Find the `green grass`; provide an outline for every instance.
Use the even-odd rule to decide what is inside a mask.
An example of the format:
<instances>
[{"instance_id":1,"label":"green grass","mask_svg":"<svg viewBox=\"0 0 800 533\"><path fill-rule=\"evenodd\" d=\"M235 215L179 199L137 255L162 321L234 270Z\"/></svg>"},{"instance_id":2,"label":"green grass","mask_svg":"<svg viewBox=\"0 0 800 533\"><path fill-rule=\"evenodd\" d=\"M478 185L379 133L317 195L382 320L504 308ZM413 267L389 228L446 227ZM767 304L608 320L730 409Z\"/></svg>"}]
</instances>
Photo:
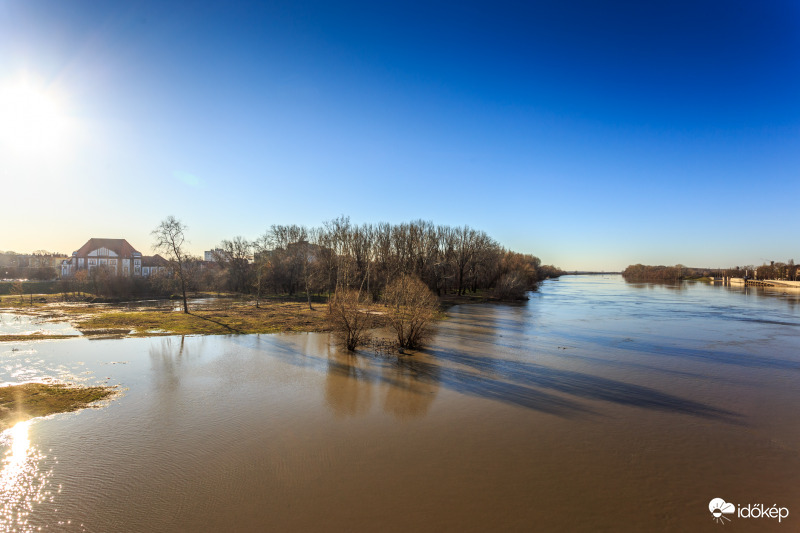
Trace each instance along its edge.
<instances>
[{"instance_id":1,"label":"green grass","mask_svg":"<svg viewBox=\"0 0 800 533\"><path fill-rule=\"evenodd\" d=\"M54 303L63 303L63 298L61 294L44 294L34 293L32 294L25 294L21 297L18 295L4 295L0 294L0 309L12 309L16 312L24 312L29 310L34 311Z\"/></svg>"},{"instance_id":2,"label":"green grass","mask_svg":"<svg viewBox=\"0 0 800 533\"><path fill-rule=\"evenodd\" d=\"M106 398L113 393L113 389L106 387L74 387L61 384L29 383L25 384L0 387L0 428L10 427L18 422L23 421L36 417L47 416L51 414L74 411L88 406L92 403Z\"/></svg>"}]
</instances>

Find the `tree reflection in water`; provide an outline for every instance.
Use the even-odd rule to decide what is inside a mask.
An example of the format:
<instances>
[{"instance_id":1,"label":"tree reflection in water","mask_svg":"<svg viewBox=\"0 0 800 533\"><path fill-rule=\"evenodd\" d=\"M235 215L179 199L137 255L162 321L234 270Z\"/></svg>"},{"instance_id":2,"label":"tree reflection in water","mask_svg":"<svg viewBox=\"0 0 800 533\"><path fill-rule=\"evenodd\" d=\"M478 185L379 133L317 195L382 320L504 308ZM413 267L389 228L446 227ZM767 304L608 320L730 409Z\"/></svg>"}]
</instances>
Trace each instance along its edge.
<instances>
[{"instance_id":1,"label":"tree reflection in water","mask_svg":"<svg viewBox=\"0 0 800 533\"><path fill-rule=\"evenodd\" d=\"M439 388L439 368L423 359L424 355L381 358L368 354L353 354L340 351L329 354L326 381L326 399L329 406L338 417L366 415L372 407L373 389L378 389L383 396L382 406L385 412L389 413L400 419L410 419L426 414Z\"/></svg>"},{"instance_id":2,"label":"tree reflection in water","mask_svg":"<svg viewBox=\"0 0 800 533\"><path fill-rule=\"evenodd\" d=\"M344 350L338 350L328 354L328 363L325 388L325 394L327 403L337 417L342 417L363 415L369 412L371 405L373 384L374 378L368 370L369 360L356 354L348 353Z\"/></svg>"},{"instance_id":3,"label":"tree reflection in water","mask_svg":"<svg viewBox=\"0 0 800 533\"><path fill-rule=\"evenodd\" d=\"M386 390L383 406L385 411L400 419L407 419L419 417L426 414L439 388L439 367L424 360L419 356L401 356L396 359L386 362L382 367L381 378Z\"/></svg>"}]
</instances>

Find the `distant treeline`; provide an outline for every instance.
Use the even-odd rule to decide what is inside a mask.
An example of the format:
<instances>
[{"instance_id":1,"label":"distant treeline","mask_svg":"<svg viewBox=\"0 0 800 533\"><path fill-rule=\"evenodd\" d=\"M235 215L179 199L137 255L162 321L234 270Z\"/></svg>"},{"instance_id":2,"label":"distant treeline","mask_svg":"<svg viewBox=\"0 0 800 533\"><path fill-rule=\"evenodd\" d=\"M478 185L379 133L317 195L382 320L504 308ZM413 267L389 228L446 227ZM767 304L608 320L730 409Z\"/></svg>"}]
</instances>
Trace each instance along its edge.
<instances>
[{"instance_id":1,"label":"distant treeline","mask_svg":"<svg viewBox=\"0 0 800 533\"><path fill-rule=\"evenodd\" d=\"M38 250L31 254L22 254L11 251L0 252L0 279L52 280L57 278L59 273L57 267L65 256L59 253L53 253L43 250Z\"/></svg>"},{"instance_id":2,"label":"distant treeline","mask_svg":"<svg viewBox=\"0 0 800 533\"><path fill-rule=\"evenodd\" d=\"M668 266L656 266L637 264L635 265L630 265L622 272L622 276L629 281L652 281L667 282L718 275L718 270L703 268L698 268L686 267L682 265Z\"/></svg>"},{"instance_id":3,"label":"distant treeline","mask_svg":"<svg viewBox=\"0 0 800 533\"><path fill-rule=\"evenodd\" d=\"M19 279L38 280L43 281L56 279L60 272L54 267L13 267L9 266L5 267L0 266L0 278L7 279Z\"/></svg>"},{"instance_id":4,"label":"distant treeline","mask_svg":"<svg viewBox=\"0 0 800 533\"><path fill-rule=\"evenodd\" d=\"M797 280L800 276L800 269L791 259L786 263L772 261L768 264L763 264L757 267L752 265L740 266L724 269L719 269L688 267L681 265L670 266L630 265L621 273L627 281L666 281L664 282L719 276L738 278L746 277L763 280L771 279L782 280Z\"/></svg>"}]
</instances>

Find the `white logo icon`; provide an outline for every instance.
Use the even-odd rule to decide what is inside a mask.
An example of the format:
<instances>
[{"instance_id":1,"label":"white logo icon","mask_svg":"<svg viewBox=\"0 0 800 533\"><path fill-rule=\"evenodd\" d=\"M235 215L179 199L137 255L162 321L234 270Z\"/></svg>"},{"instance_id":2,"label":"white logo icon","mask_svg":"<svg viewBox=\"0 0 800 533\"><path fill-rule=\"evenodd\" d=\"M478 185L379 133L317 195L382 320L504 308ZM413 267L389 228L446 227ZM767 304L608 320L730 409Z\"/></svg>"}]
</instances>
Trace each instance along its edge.
<instances>
[{"instance_id":1,"label":"white logo icon","mask_svg":"<svg viewBox=\"0 0 800 533\"><path fill-rule=\"evenodd\" d=\"M735 508L734 504L725 502L722 498L713 498L709 504L709 510L712 514L714 521L724 525L726 521L731 522L730 518L723 515L732 514L735 512Z\"/></svg>"}]
</instances>

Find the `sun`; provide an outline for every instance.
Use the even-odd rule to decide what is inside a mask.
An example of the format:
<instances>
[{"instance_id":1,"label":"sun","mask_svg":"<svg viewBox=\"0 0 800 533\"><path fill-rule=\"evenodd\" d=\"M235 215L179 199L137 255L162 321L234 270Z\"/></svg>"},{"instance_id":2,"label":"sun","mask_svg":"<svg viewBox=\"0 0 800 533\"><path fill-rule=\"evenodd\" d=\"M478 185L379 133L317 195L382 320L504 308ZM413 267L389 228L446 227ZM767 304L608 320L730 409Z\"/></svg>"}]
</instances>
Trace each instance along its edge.
<instances>
[{"instance_id":1,"label":"sun","mask_svg":"<svg viewBox=\"0 0 800 533\"><path fill-rule=\"evenodd\" d=\"M69 120L63 104L55 90L24 80L18 80L0 85L0 147L20 155L45 156L62 150L67 141L70 133Z\"/></svg>"}]
</instances>

